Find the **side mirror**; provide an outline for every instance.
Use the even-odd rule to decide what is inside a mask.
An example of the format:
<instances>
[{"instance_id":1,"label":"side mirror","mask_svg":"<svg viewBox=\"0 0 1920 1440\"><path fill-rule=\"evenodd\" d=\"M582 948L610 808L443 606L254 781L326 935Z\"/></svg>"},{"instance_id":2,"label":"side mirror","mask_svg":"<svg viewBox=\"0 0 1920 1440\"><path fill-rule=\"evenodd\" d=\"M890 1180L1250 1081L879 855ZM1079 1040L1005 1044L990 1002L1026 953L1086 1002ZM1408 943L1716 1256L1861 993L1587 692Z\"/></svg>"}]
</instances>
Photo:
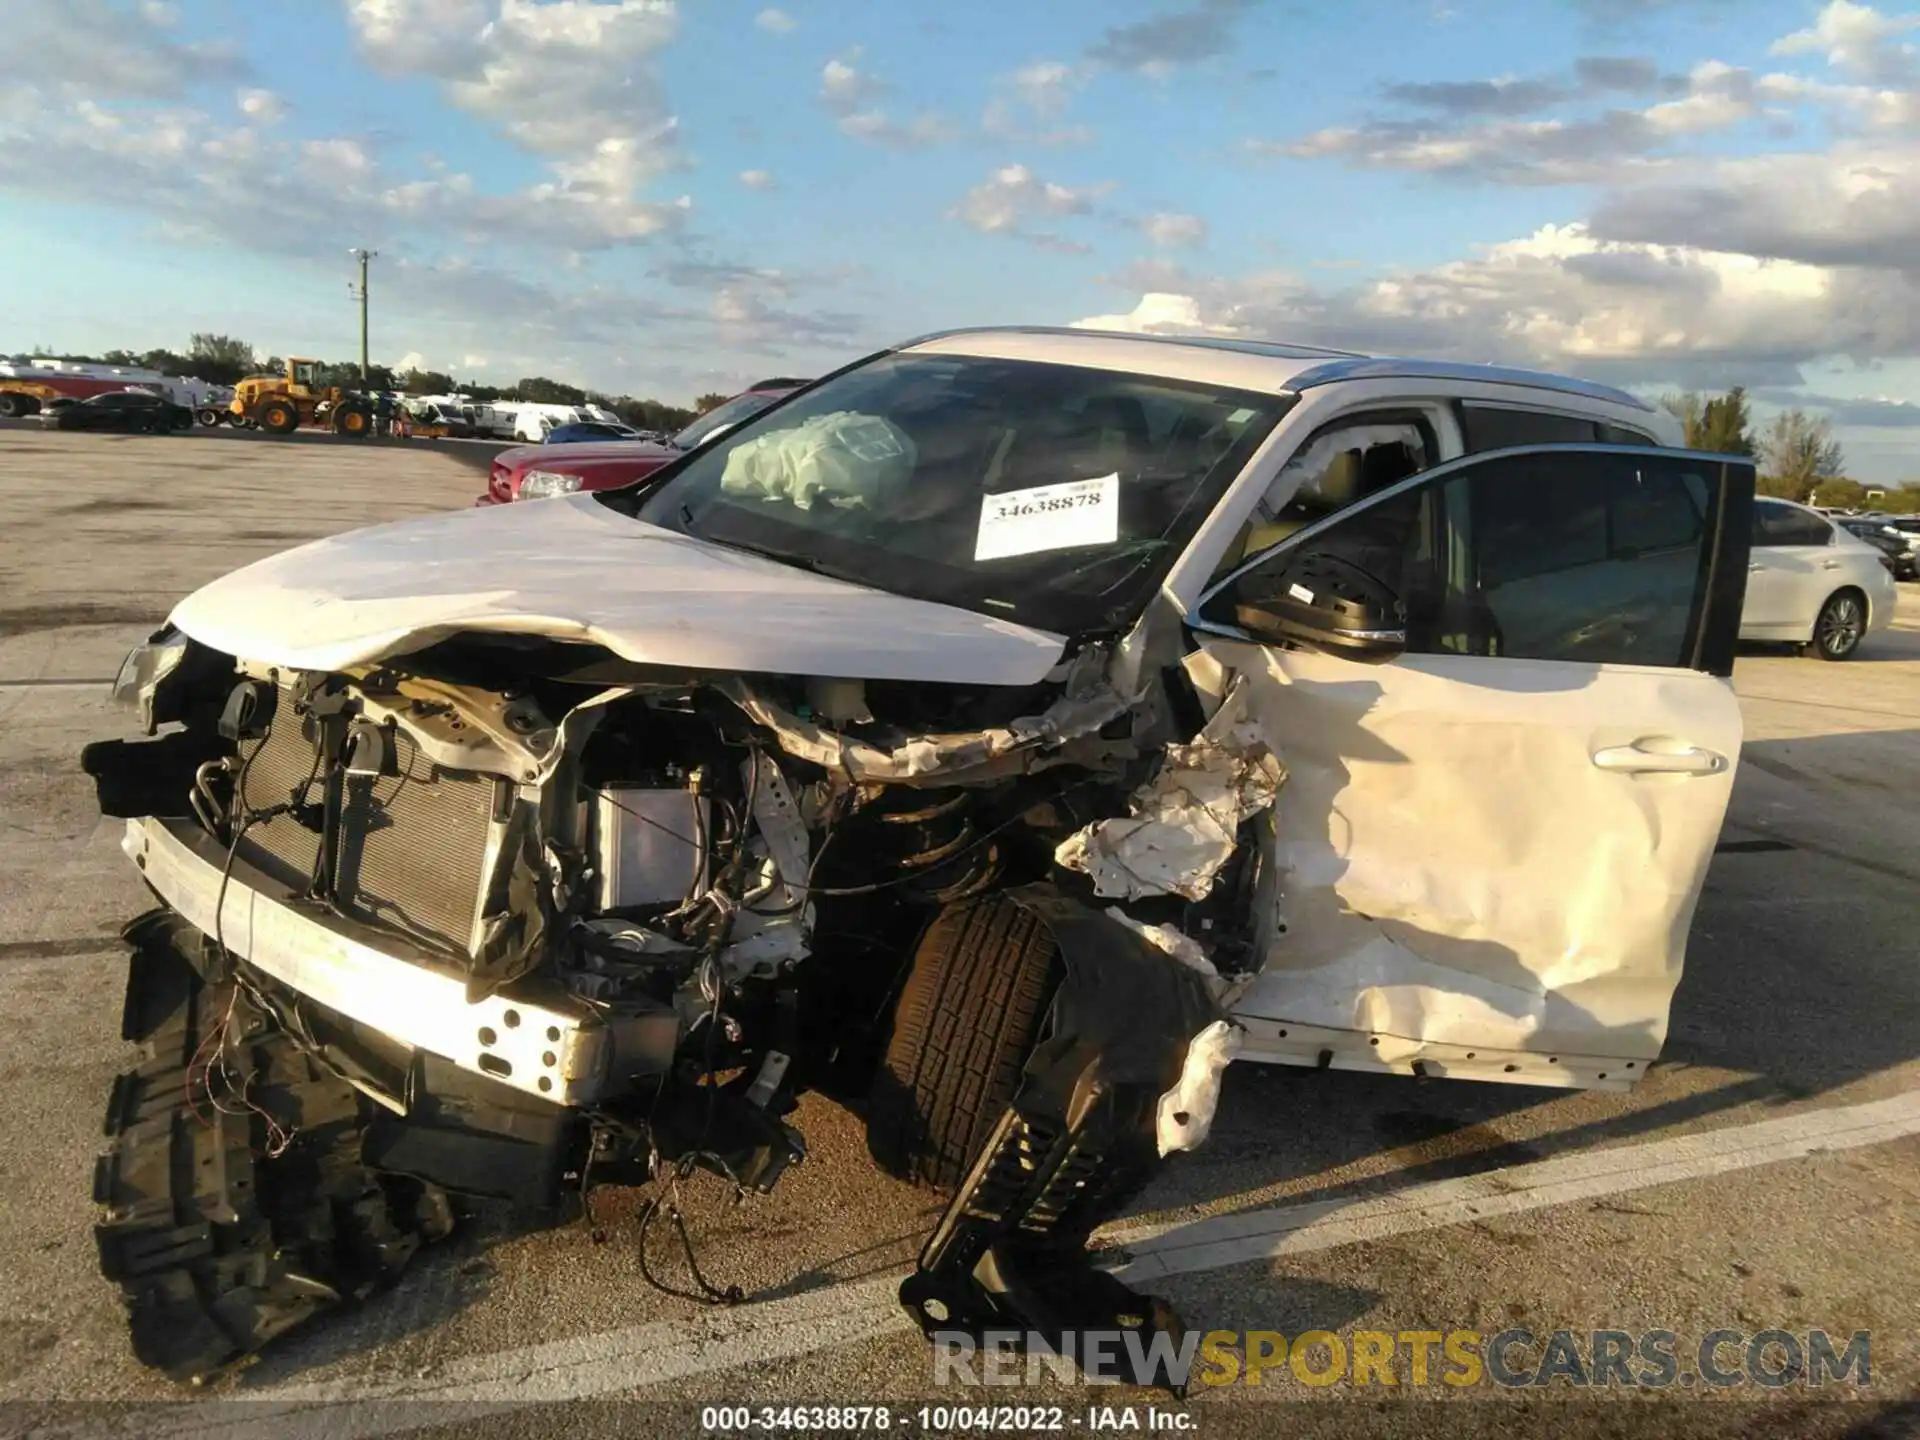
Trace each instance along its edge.
<instances>
[{"instance_id":1,"label":"side mirror","mask_svg":"<svg viewBox=\"0 0 1920 1440\"><path fill-rule=\"evenodd\" d=\"M1405 653L1407 635L1405 606L1392 589L1373 574L1341 558L1326 553L1304 553L1274 567L1257 567L1222 588L1202 606L1202 618L1241 629L1259 641L1292 643L1316 651L1364 663L1382 663Z\"/></svg>"}]
</instances>

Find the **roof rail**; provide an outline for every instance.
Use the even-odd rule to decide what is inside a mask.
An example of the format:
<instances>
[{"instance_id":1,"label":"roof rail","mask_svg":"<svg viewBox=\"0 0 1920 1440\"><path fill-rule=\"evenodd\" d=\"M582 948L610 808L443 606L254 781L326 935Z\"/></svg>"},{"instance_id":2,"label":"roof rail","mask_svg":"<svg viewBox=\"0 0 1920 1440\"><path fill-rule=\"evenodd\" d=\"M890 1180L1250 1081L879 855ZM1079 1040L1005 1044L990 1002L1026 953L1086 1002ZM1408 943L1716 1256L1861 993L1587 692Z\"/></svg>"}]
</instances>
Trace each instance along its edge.
<instances>
[{"instance_id":1,"label":"roof rail","mask_svg":"<svg viewBox=\"0 0 1920 1440\"><path fill-rule=\"evenodd\" d=\"M1656 407L1625 390L1556 373L1474 363L1387 357L1361 357L1330 362L1298 373L1286 384L1288 389L1298 391L1340 381L1371 379L1414 379L1455 380L1514 386L1583 396L1653 413Z\"/></svg>"},{"instance_id":2,"label":"roof rail","mask_svg":"<svg viewBox=\"0 0 1920 1440\"><path fill-rule=\"evenodd\" d=\"M1368 357L1362 352L1286 342L1203 335L1158 334L1128 331L1113 331L1071 326L999 325L960 327L924 334L902 342L893 348L903 350L942 339L971 334L1007 334L1046 335L1117 339L1217 349L1276 358L1305 358L1364 359Z\"/></svg>"}]
</instances>

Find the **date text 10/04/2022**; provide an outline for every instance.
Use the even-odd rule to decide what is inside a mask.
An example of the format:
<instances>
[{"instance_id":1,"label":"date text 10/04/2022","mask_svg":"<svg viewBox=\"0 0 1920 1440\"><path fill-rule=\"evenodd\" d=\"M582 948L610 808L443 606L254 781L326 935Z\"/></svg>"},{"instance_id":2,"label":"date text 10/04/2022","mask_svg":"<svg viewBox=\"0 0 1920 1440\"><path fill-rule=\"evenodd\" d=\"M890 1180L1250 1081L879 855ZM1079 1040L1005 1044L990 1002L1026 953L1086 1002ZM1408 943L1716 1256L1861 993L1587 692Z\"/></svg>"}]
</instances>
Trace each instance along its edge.
<instances>
[{"instance_id":1,"label":"date text 10/04/2022","mask_svg":"<svg viewBox=\"0 0 1920 1440\"><path fill-rule=\"evenodd\" d=\"M1092 1405L1072 1408L1060 1405L938 1405L894 1409L885 1405L708 1406L701 1409L701 1430L717 1435L782 1432L916 1431L933 1434L986 1431L1023 1434L1081 1431L1097 1433L1135 1431L1182 1433L1196 1429L1195 1416L1183 1409L1154 1405Z\"/></svg>"}]
</instances>

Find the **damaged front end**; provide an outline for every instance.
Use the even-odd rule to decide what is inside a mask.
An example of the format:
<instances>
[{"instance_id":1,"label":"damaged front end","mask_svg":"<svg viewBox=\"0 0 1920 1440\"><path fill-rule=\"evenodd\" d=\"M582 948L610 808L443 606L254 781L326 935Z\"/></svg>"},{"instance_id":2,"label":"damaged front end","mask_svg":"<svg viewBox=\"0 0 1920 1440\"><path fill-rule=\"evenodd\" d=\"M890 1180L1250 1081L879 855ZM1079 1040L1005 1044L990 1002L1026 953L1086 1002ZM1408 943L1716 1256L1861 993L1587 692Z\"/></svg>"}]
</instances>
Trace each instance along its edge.
<instances>
[{"instance_id":1,"label":"damaged front end","mask_svg":"<svg viewBox=\"0 0 1920 1440\"><path fill-rule=\"evenodd\" d=\"M1034 686L979 686L688 671L637 664L592 644L474 633L324 674L232 658L170 629L130 660L120 688L153 739L93 744L82 760L161 907L134 923L125 1031L150 1057L116 1083L96 1185L102 1269L124 1288L138 1357L182 1380L214 1375L316 1313L381 1287L471 1199L505 1202L528 1224L564 1221L597 1186L662 1183L703 1169L744 1193L769 1191L806 1150L788 1117L805 1087L863 1096L899 1035L895 1010L943 926L986 905L1027 916L1034 1036L1001 1088L971 1094L964 1140L914 1113L912 1145L969 1147L954 1198L901 1298L927 1328L1005 1326L1059 1333L1179 1320L1091 1268L1085 1241L1172 1151L1203 1140L1233 1038L1221 997L1254 967L1247 920L1263 847L1249 842L1281 774L1271 756L1235 732L1231 703L1189 744L1159 697L1119 691L1102 647L1085 648Z\"/></svg>"}]
</instances>

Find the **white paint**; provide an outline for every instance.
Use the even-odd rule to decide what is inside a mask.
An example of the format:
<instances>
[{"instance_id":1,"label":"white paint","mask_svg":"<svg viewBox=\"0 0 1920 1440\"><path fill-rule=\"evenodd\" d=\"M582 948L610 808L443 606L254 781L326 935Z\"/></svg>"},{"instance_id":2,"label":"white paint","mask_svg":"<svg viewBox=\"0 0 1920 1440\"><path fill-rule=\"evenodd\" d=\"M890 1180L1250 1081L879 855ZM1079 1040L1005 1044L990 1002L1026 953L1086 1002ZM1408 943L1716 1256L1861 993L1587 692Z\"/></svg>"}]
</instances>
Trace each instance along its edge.
<instances>
[{"instance_id":1,"label":"white paint","mask_svg":"<svg viewBox=\"0 0 1920 1440\"><path fill-rule=\"evenodd\" d=\"M1112 1242L1126 1247L1129 1259L1115 1271L1129 1285L1149 1287L1158 1279L1517 1214L1678 1182L1703 1179L1825 1152L1859 1148L1920 1133L1920 1092L1909 1092L1888 1100L1805 1112L1780 1119L1591 1152L1419 1186L1364 1200L1319 1202L1211 1218L1180 1226L1143 1227L1109 1233Z\"/></svg>"},{"instance_id":2,"label":"white paint","mask_svg":"<svg viewBox=\"0 0 1920 1440\"><path fill-rule=\"evenodd\" d=\"M1241 1049L1242 1032L1229 1021L1221 1020L1210 1023L1189 1042L1181 1073L1174 1086L1160 1097L1156 1113L1156 1137L1159 1154L1163 1157L1176 1150L1196 1150L1205 1142L1214 1119L1225 1070Z\"/></svg>"},{"instance_id":3,"label":"white paint","mask_svg":"<svg viewBox=\"0 0 1920 1440\"><path fill-rule=\"evenodd\" d=\"M1743 640L1809 642L1820 610L1834 593L1845 586L1857 587L1868 599L1868 633L1889 628L1897 607L1897 584L1882 562L1880 551L1807 507L1783 500L1764 498L1756 503L1760 510L1791 509L1828 534L1823 543L1803 545L1754 544L1750 553L1740 632Z\"/></svg>"},{"instance_id":4,"label":"white paint","mask_svg":"<svg viewBox=\"0 0 1920 1440\"><path fill-rule=\"evenodd\" d=\"M1687 670L1453 655L1408 656L1382 666L1212 639L1204 647L1245 682L1250 712L1288 769L1273 812L1275 899L1263 922L1263 969L1234 1007L1235 1017L1324 1030L1337 1037L1319 1047L1401 1065L1463 1051L1514 1051L1579 1058L1612 1079L1659 1056L1691 922L1732 787L1743 727L1737 698L1727 680ZM1636 774L1595 765L1594 755L1619 745L1666 753L1695 748L1727 758L1726 768L1710 774Z\"/></svg>"},{"instance_id":5,"label":"white paint","mask_svg":"<svg viewBox=\"0 0 1920 1440\"><path fill-rule=\"evenodd\" d=\"M1119 476L1117 472L1103 477L1050 484L983 496L974 559L980 561L1008 558L1074 547L1114 543L1118 535Z\"/></svg>"},{"instance_id":6,"label":"white paint","mask_svg":"<svg viewBox=\"0 0 1920 1440\"><path fill-rule=\"evenodd\" d=\"M1001 619L847 583L628 519L585 494L532 504L478 507L349 532L264 559L206 585L176 606L172 621L196 639L226 653L265 663L328 672L415 649L460 632L531 634L603 646L635 662L693 669L1023 686L1038 683L1062 655L1061 638Z\"/></svg>"},{"instance_id":7,"label":"white paint","mask_svg":"<svg viewBox=\"0 0 1920 1440\"><path fill-rule=\"evenodd\" d=\"M498 1409L619 1394L697 1376L776 1363L836 1347L913 1331L896 1302L897 1274L757 1304L441 1362L418 1375L270 1387L184 1409L176 1424L145 1419L147 1435L245 1440L317 1435L349 1440L450 1423ZM1178 1225L1112 1228L1097 1239L1128 1246L1129 1259L1116 1273L1130 1284L1380 1239L1715 1176L1794 1159L1888 1142L1920 1132L1920 1091L1887 1100L1807 1111L1783 1118L1574 1155L1359 1200L1288 1205Z\"/></svg>"}]
</instances>

